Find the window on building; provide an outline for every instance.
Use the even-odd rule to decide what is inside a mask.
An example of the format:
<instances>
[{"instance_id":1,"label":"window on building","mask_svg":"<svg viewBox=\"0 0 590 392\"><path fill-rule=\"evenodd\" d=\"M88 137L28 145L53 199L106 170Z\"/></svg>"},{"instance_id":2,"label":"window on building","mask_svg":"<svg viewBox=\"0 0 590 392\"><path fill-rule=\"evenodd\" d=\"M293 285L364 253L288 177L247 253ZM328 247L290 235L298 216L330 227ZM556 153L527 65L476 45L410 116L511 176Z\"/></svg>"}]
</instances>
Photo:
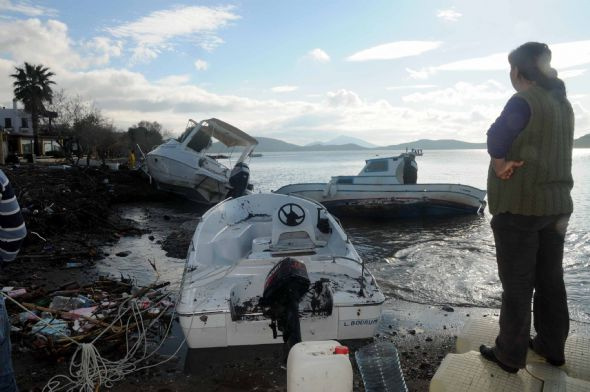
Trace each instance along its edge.
<instances>
[{"instance_id":1,"label":"window on building","mask_svg":"<svg viewBox=\"0 0 590 392\"><path fill-rule=\"evenodd\" d=\"M5 118L4 123L4 127L7 128L12 128L12 119L10 118Z\"/></svg>"},{"instance_id":2,"label":"window on building","mask_svg":"<svg viewBox=\"0 0 590 392\"><path fill-rule=\"evenodd\" d=\"M24 128L28 128L28 122L26 118L21 118L21 127Z\"/></svg>"},{"instance_id":3,"label":"window on building","mask_svg":"<svg viewBox=\"0 0 590 392\"><path fill-rule=\"evenodd\" d=\"M33 150L33 142L30 140L23 140L21 141L22 145L22 150L23 154L31 154Z\"/></svg>"}]
</instances>

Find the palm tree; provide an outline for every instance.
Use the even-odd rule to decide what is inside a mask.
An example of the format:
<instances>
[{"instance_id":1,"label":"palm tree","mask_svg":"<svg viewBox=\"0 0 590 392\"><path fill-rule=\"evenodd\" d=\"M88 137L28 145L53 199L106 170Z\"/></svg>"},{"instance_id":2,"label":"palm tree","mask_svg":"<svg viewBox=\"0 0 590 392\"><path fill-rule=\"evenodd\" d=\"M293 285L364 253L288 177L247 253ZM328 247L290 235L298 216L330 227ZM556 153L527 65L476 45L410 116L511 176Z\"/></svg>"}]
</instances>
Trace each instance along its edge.
<instances>
[{"instance_id":1,"label":"palm tree","mask_svg":"<svg viewBox=\"0 0 590 392\"><path fill-rule=\"evenodd\" d=\"M15 67L16 73L9 75L15 79L13 84L15 98L23 102L26 111L31 114L34 140L34 152L36 156L40 154L38 135L39 117L46 112L43 102L47 102L51 103L53 96L53 92L50 85L56 83L49 78L56 75L43 65L33 65L25 62L23 68Z\"/></svg>"}]
</instances>

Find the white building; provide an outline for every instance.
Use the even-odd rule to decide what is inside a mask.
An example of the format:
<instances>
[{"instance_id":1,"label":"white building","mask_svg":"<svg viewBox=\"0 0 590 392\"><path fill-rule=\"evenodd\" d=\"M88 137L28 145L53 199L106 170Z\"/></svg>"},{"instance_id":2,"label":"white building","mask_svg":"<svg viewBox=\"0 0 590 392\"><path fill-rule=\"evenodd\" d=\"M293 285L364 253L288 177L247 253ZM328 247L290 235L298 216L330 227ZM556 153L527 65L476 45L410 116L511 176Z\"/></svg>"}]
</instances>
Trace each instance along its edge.
<instances>
[{"instance_id":1,"label":"white building","mask_svg":"<svg viewBox=\"0 0 590 392\"><path fill-rule=\"evenodd\" d=\"M32 119L31 114L22 109L18 109L16 100L13 100L13 108L7 108L4 107L0 108L0 127L3 131L2 140L5 142L3 143L4 157L8 154L17 154L21 155L33 153L33 136Z\"/></svg>"}]
</instances>

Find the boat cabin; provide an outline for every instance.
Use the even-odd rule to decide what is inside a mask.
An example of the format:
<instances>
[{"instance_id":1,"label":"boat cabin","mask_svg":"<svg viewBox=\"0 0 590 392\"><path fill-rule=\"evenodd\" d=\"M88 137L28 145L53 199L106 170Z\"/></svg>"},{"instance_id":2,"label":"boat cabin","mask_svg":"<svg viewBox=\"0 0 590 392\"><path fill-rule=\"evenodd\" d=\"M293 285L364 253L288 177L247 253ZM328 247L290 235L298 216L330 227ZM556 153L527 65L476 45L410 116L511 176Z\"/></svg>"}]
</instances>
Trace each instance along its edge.
<instances>
[{"instance_id":1,"label":"boat cabin","mask_svg":"<svg viewBox=\"0 0 590 392\"><path fill-rule=\"evenodd\" d=\"M357 176L340 176L332 177L332 183L339 184L373 184L377 185L394 184L416 184L418 167L415 158L416 154L412 151L403 153L396 157L391 157L377 158L366 160L366 164Z\"/></svg>"}]
</instances>

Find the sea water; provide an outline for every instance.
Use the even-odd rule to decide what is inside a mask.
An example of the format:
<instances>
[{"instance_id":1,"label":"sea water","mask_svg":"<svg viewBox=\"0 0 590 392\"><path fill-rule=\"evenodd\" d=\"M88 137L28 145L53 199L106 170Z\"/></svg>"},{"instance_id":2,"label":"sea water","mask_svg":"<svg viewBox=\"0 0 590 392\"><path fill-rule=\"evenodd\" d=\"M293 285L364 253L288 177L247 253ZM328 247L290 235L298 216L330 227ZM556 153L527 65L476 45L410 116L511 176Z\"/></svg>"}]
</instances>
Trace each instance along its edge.
<instances>
[{"instance_id":1,"label":"sea water","mask_svg":"<svg viewBox=\"0 0 590 392\"><path fill-rule=\"evenodd\" d=\"M500 307L501 291L495 259L495 248L490 223L491 216L487 210L483 214L444 218L427 218L379 222L342 219L342 223L357 250L377 279L386 296L424 304L462 306ZM160 279L172 281L172 288L177 288L183 269L183 260L166 257L159 244L169 232L171 226L186 225L196 226L196 214L184 203L173 202L168 205L157 205L149 208L128 207L124 215L154 229L153 233L137 237L126 237L108 251L110 255L97 266L101 271L134 276L142 283L150 282L154 273L147 260L156 261ZM366 159L398 155L401 151L368 150L337 152L263 152L263 156L250 159L251 180L257 192L267 192L292 183L329 181L331 176L359 174ZM590 322L590 207L590 149L575 149L573 160L573 173L575 184L573 191L574 209L566 237L564 269L571 319ZM418 159L418 183L459 183L485 189L489 158L485 150L428 150ZM131 250L133 254L123 258L115 256L121 250ZM167 215L169 220L163 220L162 215ZM223 162L229 165L235 162Z\"/></svg>"}]
</instances>

